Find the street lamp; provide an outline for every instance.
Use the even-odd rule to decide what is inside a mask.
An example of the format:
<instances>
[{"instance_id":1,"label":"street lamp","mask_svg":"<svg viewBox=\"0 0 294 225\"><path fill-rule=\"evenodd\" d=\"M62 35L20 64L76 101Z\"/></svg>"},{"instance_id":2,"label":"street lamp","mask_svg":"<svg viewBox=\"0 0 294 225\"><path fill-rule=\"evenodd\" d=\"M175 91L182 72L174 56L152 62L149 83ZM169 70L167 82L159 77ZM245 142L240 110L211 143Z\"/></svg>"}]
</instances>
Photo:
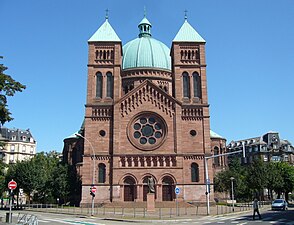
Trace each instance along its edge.
<instances>
[{"instance_id":1,"label":"street lamp","mask_svg":"<svg viewBox=\"0 0 294 225\"><path fill-rule=\"evenodd\" d=\"M87 138L82 135L78 133L74 134L78 137L82 138L89 143L92 151L93 157L93 165L92 180L92 187L94 186L95 178L95 157L96 159L94 148L92 144ZM91 212L91 216L95 215L94 214L94 196L96 195L92 195L92 201Z\"/></svg>"},{"instance_id":2,"label":"street lamp","mask_svg":"<svg viewBox=\"0 0 294 225\"><path fill-rule=\"evenodd\" d=\"M234 180L235 178L234 177L230 177L231 183L232 198L232 203L233 209L232 207L234 213Z\"/></svg>"},{"instance_id":3,"label":"street lamp","mask_svg":"<svg viewBox=\"0 0 294 225\"><path fill-rule=\"evenodd\" d=\"M207 156L204 157L205 169L205 174L206 190L205 195L206 193L206 197L207 215L211 214L210 213L210 181L208 171L208 159L214 158L216 157L225 156L229 155L236 154L243 152L243 157L246 157L245 146L245 144L243 144L243 146L242 150L220 154L217 155ZM234 205L233 206L234 208Z\"/></svg>"}]
</instances>

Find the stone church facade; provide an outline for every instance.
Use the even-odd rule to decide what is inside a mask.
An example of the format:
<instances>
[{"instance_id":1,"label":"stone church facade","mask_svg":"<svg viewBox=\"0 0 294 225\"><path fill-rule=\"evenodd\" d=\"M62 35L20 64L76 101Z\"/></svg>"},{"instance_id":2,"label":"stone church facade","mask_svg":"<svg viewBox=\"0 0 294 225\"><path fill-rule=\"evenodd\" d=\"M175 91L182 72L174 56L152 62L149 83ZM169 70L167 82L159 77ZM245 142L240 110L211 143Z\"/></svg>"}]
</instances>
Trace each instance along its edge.
<instances>
[{"instance_id":1,"label":"stone church facade","mask_svg":"<svg viewBox=\"0 0 294 225\"><path fill-rule=\"evenodd\" d=\"M152 25L145 16L138 25L139 31L138 38L129 41L124 46L106 17L105 21L88 41L88 59L87 98L82 136L83 140L83 153L79 167L79 172L82 178L81 205L91 202L90 188L93 184L97 189L95 203L132 201L141 202L146 201L148 189L147 181L151 176L155 182L155 197L157 202L172 201L176 198L174 190L176 186L181 189L178 199L186 201L206 202L206 195L204 157L213 154L216 150L220 153L225 150L225 139L218 136L211 137L209 107L207 95L207 86L205 52L205 41L190 24L186 18L171 44L170 49L164 44L153 37L151 33ZM211 181L214 172L213 161L208 160L208 171ZM210 192L210 199L215 196Z\"/></svg>"}]
</instances>

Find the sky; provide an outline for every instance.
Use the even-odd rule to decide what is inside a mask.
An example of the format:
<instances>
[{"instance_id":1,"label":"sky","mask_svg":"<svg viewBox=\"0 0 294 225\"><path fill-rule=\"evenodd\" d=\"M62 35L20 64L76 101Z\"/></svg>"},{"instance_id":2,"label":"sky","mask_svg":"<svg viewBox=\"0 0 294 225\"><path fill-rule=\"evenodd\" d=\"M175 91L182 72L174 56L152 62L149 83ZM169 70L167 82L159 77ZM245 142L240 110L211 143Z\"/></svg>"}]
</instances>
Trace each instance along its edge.
<instances>
[{"instance_id":1,"label":"sky","mask_svg":"<svg viewBox=\"0 0 294 225\"><path fill-rule=\"evenodd\" d=\"M26 90L8 99L8 106L15 120L3 125L9 128L29 129L37 142L37 152L55 150L62 153L64 139L79 130L85 114L88 49L87 41L105 21L106 8L109 10L109 21L124 45L138 35L138 25L144 15L144 6L148 20L152 23L152 34L154 38L163 42L170 48L173 39L184 22L185 10L187 10L188 21L206 41L206 53L208 88L208 96L210 107L211 129L228 140L226 142L260 136L269 131L278 131L281 138L286 139L294 144L293 122L294 106L294 75L293 71L294 61L294 0L204 0L97 0L0 0L0 56L4 57L0 62L9 68L5 72L26 86Z\"/></svg>"}]
</instances>

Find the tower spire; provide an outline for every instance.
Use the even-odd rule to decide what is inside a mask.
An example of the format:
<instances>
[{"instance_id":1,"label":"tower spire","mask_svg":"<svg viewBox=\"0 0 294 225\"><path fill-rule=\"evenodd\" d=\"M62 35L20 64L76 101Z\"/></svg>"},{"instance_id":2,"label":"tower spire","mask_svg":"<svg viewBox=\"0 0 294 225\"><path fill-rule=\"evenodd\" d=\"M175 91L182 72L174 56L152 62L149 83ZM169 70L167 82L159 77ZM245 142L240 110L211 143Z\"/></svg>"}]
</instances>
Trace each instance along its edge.
<instances>
[{"instance_id":1,"label":"tower spire","mask_svg":"<svg viewBox=\"0 0 294 225\"><path fill-rule=\"evenodd\" d=\"M185 8L185 12L184 10L185 13L185 15L184 18L186 22L187 20L187 12L188 12Z\"/></svg>"},{"instance_id":2,"label":"tower spire","mask_svg":"<svg viewBox=\"0 0 294 225\"><path fill-rule=\"evenodd\" d=\"M104 10L106 11L105 18L107 21L109 17L109 10L108 9Z\"/></svg>"}]
</instances>

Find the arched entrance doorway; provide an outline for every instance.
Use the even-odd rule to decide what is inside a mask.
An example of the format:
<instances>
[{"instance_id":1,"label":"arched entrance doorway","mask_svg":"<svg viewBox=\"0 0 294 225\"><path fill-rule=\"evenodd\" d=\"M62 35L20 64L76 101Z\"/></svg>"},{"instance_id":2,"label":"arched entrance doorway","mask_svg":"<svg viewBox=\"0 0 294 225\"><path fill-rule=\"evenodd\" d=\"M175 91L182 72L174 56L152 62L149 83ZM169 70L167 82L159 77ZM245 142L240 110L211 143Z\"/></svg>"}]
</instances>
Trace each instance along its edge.
<instances>
[{"instance_id":1,"label":"arched entrance doorway","mask_svg":"<svg viewBox=\"0 0 294 225\"><path fill-rule=\"evenodd\" d=\"M129 176L124 179L124 201L133 201L135 200L137 196L136 191L136 185L135 185L136 183L134 179L135 178L133 178Z\"/></svg>"},{"instance_id":2,"label":"arched entrance doorway","mask_svg":"<svg viewBox=\"0 0 294 225\"><path fill-rule=\"evenodd\" d=\"M162 180L162 200L165 201L173 201L175 199L175 195L174 191L175 187L174 182L172 178L168 176L165 176Z\"/></svg>"},{"instance_id":3,"label":"arched entrance doorway","mask_svg":"<svg viewBox=\"0 0 294 225\"><path fill-rule=\"evenodd\" d=\"M149 192L148 182L148 178L150 178L150 176L146 176L145 178L144 176L143 183L143 201L147 201L147 195ZM155 196L155 200L156 198L156 193L157 189L156 186L156 182L155 184L155 194L154 192ZM153 180L155 181L154 177Z\"/></svg>"}]
</instances>

